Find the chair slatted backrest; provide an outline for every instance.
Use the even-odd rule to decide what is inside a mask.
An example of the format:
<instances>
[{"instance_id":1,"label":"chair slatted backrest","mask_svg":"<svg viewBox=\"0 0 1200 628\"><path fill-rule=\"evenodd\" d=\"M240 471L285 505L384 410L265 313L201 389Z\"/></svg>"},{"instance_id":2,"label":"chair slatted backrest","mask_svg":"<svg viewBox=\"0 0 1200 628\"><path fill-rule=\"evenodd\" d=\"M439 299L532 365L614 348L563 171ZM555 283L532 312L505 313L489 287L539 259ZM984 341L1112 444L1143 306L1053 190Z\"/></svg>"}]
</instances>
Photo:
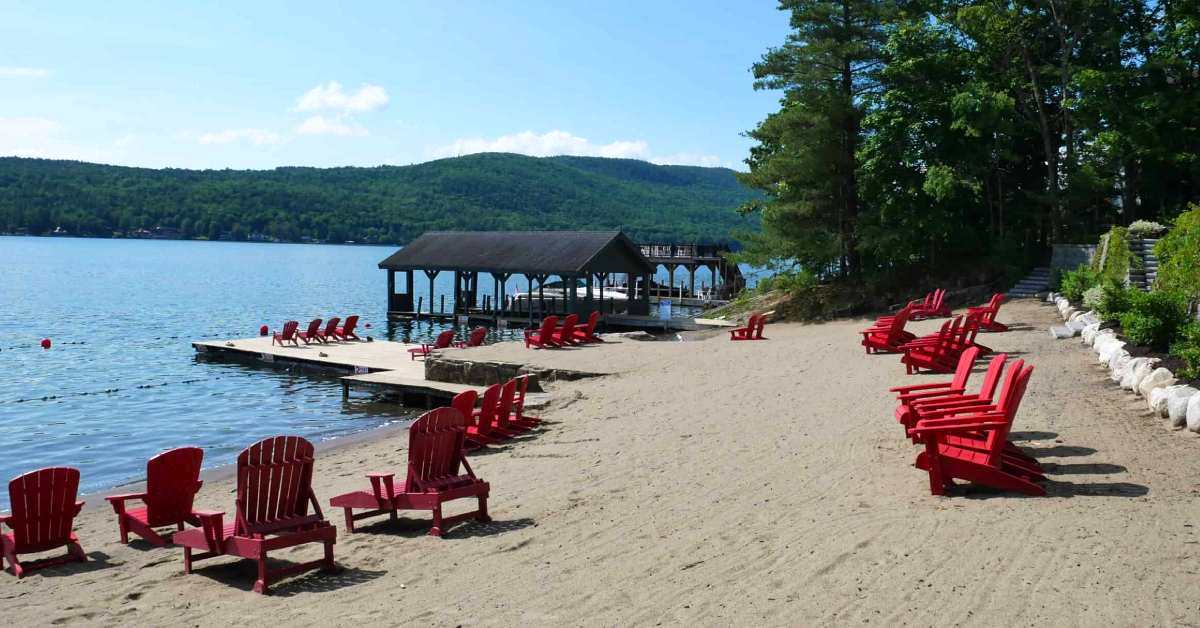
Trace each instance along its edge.
<instances>
[{"instance_id":1,"label":"chair slatted backrest","mask_svg":"<svg viewBox=\"0 0 1200 628\"><path fill-rule=\"evenodd\" d=\"M195 495L201 484L199 479L203 458L203 449L196 447L182 447L163 452L151 458L147 464L146 503L151 526L165 525L183 520L191 514Z\"/></svg>"},{"instance_id":2,"label":"chair slatted backrest","mask_svg":"<svg viewBox=\"0 0 1200 628\"><path fill-rule=\"evenodd\" d=\"M763 314L759 316L752 333L755 339L763 339L763 332L765 324L766 315Z\"/></svg>"},{"instance_id":3,"label":"chair slatted backrest","mask_svg":"<svg viewBox=\"0 0 1200 628\"><path fill-rule=\"evenodd\" d=\"M359 319L359 315L349 315L347 318L343 327L342 335L348 335L352 334L356 328Z\"/></svg>"},{"instance_id":4,"label":"chair slatted backrest","mask_svg":"<svg viewBox=\"0 0 1200 628\"><path fill-rule=\"evenodd\" d=\"M314 318L309 324L305 333L306 337L311 338L315 337L320 330L323 321L319 318Z\"/></svg>"},{"instance_id":5,"label":"chair slatted backrest","mask_svg":"<svg viewBox=\"0 0 1200 628\"><path fill-rule=\"evenodd\" d=\"M324 331L322 335L329 338L334 338L336 335L336 331L341 321L340 317L334 317L329 319L326 323Z\"/></svg>"},{"instance_id":6,"label":"chair slatted backrest","mask_svg":"<svg viewBox=\"0 0 1200 628\"><path fill-rule=\"evenodd\" d=\"M600 312L597 310L593 310L589 316L583 333L589 338L593 336L600 317Z\"/></svg>"},{"instance_id":7,"label":"chair slatted backrest","mask_svg":"<svg viewBox=\"0 0 1200 628\"><path fill-rule=\"evenodd\" d=\"M466 346L473 347L481 346L486 338L487 333L487 329L483 327L477 327L471 331L467 341Z\"/></svg>"},{"instance_id":8,"label":"chair slatted backrest","mask_svg":"<svg viewBox=\"0 0 1200 628\"><path fill-rule=\"evenodd\" d=\"M435 349L442 349L450 347L454 337L454 330L447 330L442 332L438 335L432 348Z\"/></svg>"},{"instance_id":9,"label":"chair slatted backrest","mask_svg":"<svg viewBox=\"0 0 1200 628\"><path fill-rule=\"evenodd\" d=\"M515 378L517 382L517 395L513 405L512 416L518 420L524 417L523 411L525 402L529 379L530 375L521 375Z\"/></svg>"},{"instance_id":10,"label":"chair slatted backrest","mask_svg":"<svg viewBox=\"0 0 1200 628\"><path fill-rule=\"evenodd\" d=\"M458 410L468 418L468 422L474 410L475 405L478 398L478 393L474 390L466 390L454 396L450 406Z\"/></svg>"},{"instance_id":11,"label":"chair slatted backrest","mask_svg":"<svg viewBox=\"0 0 1200 628\"><path fill-rule=\"evenodd\" d=\"M543 319L538 335L540 340L544 342L551 340L558 323L559 318L555 315L551 315Z\"/></svg>"},{"instance_id":12,"label":"chair slatted backrest","mask_svg":"<svg viewBox=\"0 0 1200 628\"><path fill-rule=\"evenodd\" d=\"M573 337L575 329L578 323L579 318L577 314L569 314L564 320L561 330L559 332L561 339L565 341L569 340Z\"/></svg>"},{"instance_id":13,"label":"chair slatted backrest","mask_svg":"<svg viewBox=\"0 0 1200 628\"><path fill-rule=\"evenodd\" d=\"M510 379L502 385L494 414L496 424L500 429L508 429L510 415L515 401L517 383L515 379Z\"/></svg>"},{"instance_id":14,"label":"chair slatted backrest","mask_svg":"<svg viewBox=\"0 0 1200 628\"><path fill-rule=\"evenodd\" d=\"M960 355L958 364L951 383L951 387L960 389L964 387L969 377L975 361L978 357L981 351L978 347L970 347Z\"/></svg>"},{"instance_id":15,"label":"chair slatted backrest","mask_svg":"<svg viewBox=\"0 0 1200 628\"><path fill-rule=\"evenodd\" d=\"M467 420L461 412L451 406L432 410L419 417L409 428L409 444L407 485L410 489L423 490L430 486L458 477L462 460L466 424Z\"/></svg>"},{"instance_id":16,"label":"chair slatted backrest","mask_svg":"<svg viewBox=\"0 0 1200 628\"><path fill-rule=\"evenodd\" d=\"M315 450L310 442L298 436L275 436L255 443L240 454L237 463L238 478L237 493L237 531L239 535L260 535L322 521L323 517L312 496L311 483ZM310 515L307 508L311 500L317 513Z\"/></svg>"},{"instance_id":17,"label":"chair slatted backrest","mask_svg":"<svg viewBox=\"0 0 1200 628\"><path fill-rule=\"evenodd\" d=\"M282 340L291 340L295 335L299 327L299 322L294 320L285 322L281 335Z\"/></svg>"},{"instance_id":18,"label":"chair slatted backrest","mask_svg":"<svg viewBox=\"0 0 1200 628\"><path fill-rule=\"evenodd\" d=\"M69 541L74 517L77 511L76 504L80 474L77 469L66 467L51 467L30 472L15 478L9 483L12 516L10 522L18 552L39 551L39 548L52 549Z\"/></svg>"},{"instance_id":19,"label":"chair slatted backrest","mask_svg":"<svg viewBox=\"0 0 1200 628\"><path fill-rule=\"evenodd\" d=\"M979 394L981 398L988 399L992 399L1004 369L1004 365L1008 356L1004 353L995 355L991 360L980 388Z\"/></svg>"},{"instance_id":20,"label":"chair slatted backrest","mask_svg":"<svg viewBox=\"0 0 1200 628\"><path fill-rule=\"evenodd\" d=\"M986 449L988 453L988 461L991 466L999 466L1004 447L1015 416L1025 392L1028 381L1034 368L1032 364L1025 367L1024 360L1017 360L1010 369L1010 373L1000 394L1000 400L997 405L997 410L1004 414L1004 426L988 431L986 442Z\"/></svg>"},{"instance_id":21,"label":"chair slatted backrest","mask_svg":"<svg viewBox=\"0 0 1200 628\"><path fill-rule=\"evenodd\" d=\"M932 305L931 310L935 311L941 309L944 303L945 289L938 289L934 291L934 296Z\"/></svg>"},{"instance_id":22,"label":"chair slatted backrest","mask_svg":"<svg viewBox=\"0 0 1200 628\"><path fill-rule=\"evenodd\" d=\"M908 305L900 309L892 319L888 332L888 339L893 340L897 338L904 329L912 310Z\"/></svg>"},{"instance_id":23,"label":"chair slatted backrest","mask_svg":"<svg viewBox=\"0 0 1200 628\"><path fill-rule=\"evenodd\" d=\"M495 419L496 410L503 387L500 383L492 385L485 389L480 402L480 411L477 426L480 432L486 434Z\"/></svg>"}]
</instances>

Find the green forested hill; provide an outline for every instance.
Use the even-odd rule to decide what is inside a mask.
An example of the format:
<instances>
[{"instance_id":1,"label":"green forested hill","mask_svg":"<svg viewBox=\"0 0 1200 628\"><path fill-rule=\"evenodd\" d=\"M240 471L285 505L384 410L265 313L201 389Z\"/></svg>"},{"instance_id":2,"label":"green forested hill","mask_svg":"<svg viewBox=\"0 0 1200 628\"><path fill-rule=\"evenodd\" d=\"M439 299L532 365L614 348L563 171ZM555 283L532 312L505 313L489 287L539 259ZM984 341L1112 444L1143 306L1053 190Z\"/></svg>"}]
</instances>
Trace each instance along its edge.
<instances>
[{"instance_id":1,"label":"green forested hill","mask_svg":"<svg viewBox=\"0 0 1200 628\"><path fill-rule=\"evenodd\" d=\"M0 158L0 232L47 233L59 228L76 235L128 235L140 229L177 229L181 238L243 238L256 234L287 241L314 240L404 243L426 230L581 229L623 228L635 238L706 242L730 240L735 231L755 228L756 220L739 217L734 208L756 194L738 183L729 169L655 165L641 161L582 157L537 158L492 152L405 166L318 168L289 167L270 170L216 170L148 169L40 159Z\"/></svg>"}]
</instances>

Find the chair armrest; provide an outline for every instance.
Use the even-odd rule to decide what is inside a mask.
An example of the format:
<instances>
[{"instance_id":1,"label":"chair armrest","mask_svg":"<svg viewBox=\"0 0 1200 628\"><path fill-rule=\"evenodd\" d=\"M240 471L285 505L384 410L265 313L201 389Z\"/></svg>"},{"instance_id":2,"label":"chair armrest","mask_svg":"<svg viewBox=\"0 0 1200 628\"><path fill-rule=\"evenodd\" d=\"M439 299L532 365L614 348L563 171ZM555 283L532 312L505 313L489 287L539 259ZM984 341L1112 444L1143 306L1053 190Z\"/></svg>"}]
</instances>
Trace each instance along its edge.
<instances>
[{"instance_id":1,"label":"chair armrest","mask_svg":"<svg viewBox=\"0 0 1200 628\"><path fill-rule=\"evenodd\" d=\"M996 429L1005 426L1007 422L999 421L983 421L985 422L965 423L958 423L950 425L928 426L923 426L919 422L917 427L908 430L909 436L917 436L937 434L945 434L959 432L968 432L989 429Z\"/></svg>"},{"instance_id":2,"label":"chair armrest","mask_svg":"<svg viewBox=\"0 0 1200 628\"><path fill-rule=\"evenodd\" d=\"M951 417L922 419L916 425L936 426L962 424L971 423L977 423L985 421L1003 421L1007 422L1007 418L1003 413L995 412L983 412L971 414L961 415Z\"/></svg>"},{"instance_id":3,"label":"chair armrest","mask_svg":"<svg viewBox=\"0 0 1200 628\"><path fill-rule=\"evenodd\" d=\"M936 397L961 395L965 390L961 388L943 388L941 389L935 389L904 394L898 396L898 400L902 402L909 401L930 400L938 398Z\"/></svg>"},{"instance_id":4,"label":"chair armrest","mask_svg":"<svg viewBox=\"0 0 1200 628\"><path fill-rule=\"evenodd\" d=\"M982 402L973 404L965 403L955 406L932 407L918 406L917 411L922 419L935 419L958 415L976 414L996 411L995 406L989 403Z\"/></svg>"},{"instance_id":5,"label":"chair armrest","mask_svg":"<svg viewBox=\"0 0 1200 628\"><path fill-rule=\"evenodd\" d=\"M85 501L77 501L74 505L74 511L73 515L78 516L82 510L83 506L85 505Z\"/></svg>"},{"instance_id":6,"label":"chair armrest","mask_svg":"<svg viewBox=\"0 0 1200 628\"><path fill-rule=\"evenodd\" d=\"M115 513L119 514L123 514L125 510L125 502L129 500L145 500L147 493L143 492L141 493L131 493L106 496L105 498L113 508Z\"/></svg>"},{"instance_id":7,"label":"chair armrest","mask_svg":"<svg viewBox=\"0 0 1200 628\"><path fill-rule=\"evenodd\" d=\"M911 391L917 391L928 390L936 388L947 388L952 384L949 382L934 382L936 383L919 384L915 385L894 387L889 389L890 392L894 392L902 394L906 394Z\"/></svg>"}]
</instances>

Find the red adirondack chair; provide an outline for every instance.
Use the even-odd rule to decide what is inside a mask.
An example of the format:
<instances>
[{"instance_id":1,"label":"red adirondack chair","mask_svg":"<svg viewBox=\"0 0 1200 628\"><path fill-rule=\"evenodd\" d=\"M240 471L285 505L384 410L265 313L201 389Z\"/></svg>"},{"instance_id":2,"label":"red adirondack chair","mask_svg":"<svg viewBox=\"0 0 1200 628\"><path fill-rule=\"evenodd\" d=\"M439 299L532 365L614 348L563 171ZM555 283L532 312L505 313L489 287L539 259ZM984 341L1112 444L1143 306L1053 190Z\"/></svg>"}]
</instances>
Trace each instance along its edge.
<instances>
[{"instance_id":1,"label":"red adirondack chair","mask_svg":"<svg viewBox=\"0 0 1200 628\"><path fill-rule=\"evenodd\" d=\"M355 332L359 318L359 315L350 315L347 318L343 326L336 328L335 334L339 339L344 341L349 340L357 340L361 341L361 338L357 336Z\"/></svg>"},{"instance_id":2,"label":"red adirondack chair","mask_svg":"<svg viewBox=\"0 0 1200 628\"><path fill-rule=\"evenodd\" d=\"M426 358L432 351L440 349L450 348L453 342L454 334L454 330L446 330L440 333L433 344L423 344L419 347L408 349L410 356L410 360L414 360L418 357Z\"/></svg>"},{"instance_id":3,"label":"red adirondack chair","mask_svg":"<svg viewBox=\"0 0 1200 628\"><path fill-rule=\"evenodd\" d=\"M926 396L902 395L895 413L898 420L904 425L906 432L922 419L944 416L956 410L968 410L992 404L993 396L1003 371L1007 355L999 354L991 360L986 371L978 392L972 394L965 391L966 376L961 375L961 366L972 349L965 352L955 377L955 382L962 381L962 386L945 390L943 394ZM966 372L969 376L969 365Z\"/></svg>"},{"instance_id":4,"label":"red adirondack chair","mask_svg":"<svg viewBox=\"0 0 1200 628\"><path fill-rule=\"evenodd\" d=\"M729 330L731 341L748 340L754 339L755 330L758 329L758 322L764 315L757 313L751 313L744 327L736 328Z\"/></svg>"},{"instance_id":5,"label":"red adirondack chair","mask_svg":"<svg viewBox=\"0 0 1200 628\"><path fill-rule=\"evenodd\" d=\"M539 348L555 347L557 344L554 339L555 331L557 327L558 317L554 315L550 315L543 319L540 329L536 330L528 329L524 330L524 336L526 348L533 346Z\"/></svg>"},{"instance_id":6,"label":"red adirondack chair","mask_svg":"<svg viewBox=\"0 0 1200 628\"><path fill-rule=\"evenodd\" d=\"M324 343L333 342L338 341L337 332L341 319L338 317L333 317L327 321L323 331L319 331L316 335L317 339Z\"/></svg>"},{"instance_id":7,"label":"red adirondack chair","mask_svg":"<svg viewBox=\"0 0 1200 628\"><path fill-rule=\"evenodd\" d=\"M958 479L1007 491L1016 491L1031 495L1045 495L1044 488L1035 483L1041 479L1040 474L1015 467L1006 461L1004 456L1007 436L1033 370L1032 365L1018 368L1015 364L1008 379L1014 383L1008 387L1004 407L995 411L958 415L951 418L922 420L911 431L925 443L925 450L918 455L915 466L928 472L931 494L942 495ZM949 436L959 436L957 444L948 443Z\"/></svg>"},{"instance_id":8,"label":"red adirondack chair","mask_svg":"<svg viewBox=\"0 0 1200 628\"><path fill-rule=\"evenodd\" d=\"M943 324L940 332L903 344L900 349L904 354L900 360L905 364L909 375L923 368L933 371L949 373L955 370L960 355L968 348L973 346L979 348L982 354L992 353L991 349L975 342L978 331L978 323L973 316L959 316Z\"/></svg>"},{"instance_id":9,"label":"red adirondack chair","mask_svg":"<svg viewBox=\"0 0 1200 628\"><path fill-rule=\"evenodd\" d=\"M296 346L300 346L297 340L297 332L299 325L299 321L286 321L281 332L272 333L272 347L277 343L282 346L289 342Z\"/></svg>"},{"instance_id":10,"label":"red adirondack chair","mask_svg":"<svg viewBox=\"0 0 1200 628\"><path fill-rule=\"evenodd\" d=\"M450 406L460 411L463 415L469 419L468 424L474 413L476 401L478 400L479 396L476 390L466 390L454 396L451 402ZM469 435L465 441L464 448L468 451L473 451L477 449L485 447L487 443L472 439Z\"/></svg>"},{"instance_id":11,"label":"red adirondack chair","mask_svg":"<svg viewBox=\"0 0 1200 628\"><path fill-rule=\"evenodd\" d=\"M456 343L452 346L459 348L467 348L481 346L486 338L487 333L487 329L483 327L475 327L470 333L467 340L463 342Z\"/></svg>"},{"instance_id":12,"label":"red adirondack chair","mask_svg":"<svg viewBox=\"0 0 1200 628\"><path fill-rule=\"evenodd\" d=\"M593 343L604 342L595 333L595 329L598 323L600 316L600 311L593 311L589 316L586 325L581 328L577 326L574 332L574 340L578 342Z\"/></svg>"},{"instance_id":13,"label":"red adirondack chair","mask_svg":"<svg viewBox=\"0 0 1200 628\"><path fill-rule=\"evenodd\" d=\"M937 382L889 388L890 392L896 393L898 402L895 412L896 419L907 427L906 418L912 413L911 408L913 404L925 399L944 398L963 393L973 365L980 353L979 348L973 347L963 352L959 360L953 379L948 382Z\"/></svg>"},{"instance_id":14,"label":"red adirondack chair","mask_svg":"<svg viewBox=\"0 0 1200 628\"><path fill-rule=\"evenodd\" d=\"M516 397L517 383L515 379L510 379L502 385L501 391L493 415L493 432L501 434L507 437L513 437L529 431L529 427L513 423L510 420Z\"/></svg>"},{"instance_id":15,"label":"red adirondack chair","mask_svg":"<svg viewBox=\"0 0 1200 628\"><path fill-rule=\"evenodd\" d=\"M229 555L255 560L258 565L258 577L254 585L254 592L269 594L270 583L283 576L316 569L331 572L339 570L334 561L333 548L336 541L336 528L325 519L311 486L315 448L307 440L294 436L277 436L255 443L241 453L237 460L236 514L232 522L224 524L224 512L196 511L202 527L188 529L174 534L174 543L184 547L184 573L191 573L194 561L222 555ZM268 570L268 552L310 543L321 543L324 547L323 559Z\"/></svg>"},{"instance_id":16,"label":"red adirondack chair","mask_svg":"<svg viewBox=\"0 0 1200 628\"><path fill-rule=\"evenodd\" d=\"M509 422L519 426L526 427L531 429L540 424L540 418L524 415L524 409L526 396L530 375L521 375L516 378L517 384L516 388L517 394L510 416Z\"/></svg>"},{"instance_id":17,"label":"red adirondack chair","mask_svg":"<svg viewBox=\"0 0 1200 628\"><path fill-rule=\"evenodd\" d=\"M968 308L968 315L976 315L980 327L989 331L998 332L1003 332L1009 330L1006 325L995 320L996 316L1003 301L1004 297L1004 293L995 293L987 305L983 306Z\"/></svg>"},{"instance_id":18,"label":"red adirondack chair","mask_svg":"<svg viewBox=\"0 0 1200 628\"><path fill-rule=\"evenodd\" d=\"M495 416L503 389L503 384L494 384L485 389L480 401L480 406L467 416L466 438L481 445L495 444L507 439L508 435L498 432L495 428Z\"/></svg>"},{"instance_id":19,"label":"red adirondack chair","mask_svg":"<svg viewBox=\"0 0 1200 628\"><path fill-rule=\"evenodd\" d=\"M163 452L151 458L147 464L146 488L145 492L114 495L105 497L117 514L121 543L128 543L129 532L133 532L152 544L158 546L166 545L166 540L155 531L155 527L176 526L177 530L184 530L184 523L200 526L199 518L193 513L193 499L203 483L199 478L203 457L203 450L197 447L184 447ZM126 501L142 501L143 506L131 509L126 507Z\"/></svg>"},{"instance_id":20,"label":"red adirondack chair","mask_svg":"<svg viewBox=\"0 0 1200 628\"><path fill-rule=\"evenodd\" d=\"M52 467L38 470L14 478L9 484L11 514L0 516L0 523L12 530L6 534L0 525L0 553L8 563L8 571L19 578L34 570L71 562L86 562L87 558L76 535L72 530L74 517L78 515L85 502L77 501L79 472L76 468ZM21 564L18 555L48 551L67 546L67 555ZM0 568L4 568L2 559Z\"/></svg>"},{"instance_id":21,"label":"red adirondack chair","mask_svg":"<svg viewBox=\"0 0 1200 628\"><path fill-rule=\"evenodd\" d=\"M310 321L310 322L306 330L298 333L298 337L305 342L306 345L315 341L318 342L323 342L320 334L321 330L322 319L317 318Z\"/></svg>"},{"instance_id":22,"label":"red adirondack chair","mask_svg":"<svg viewBox=\"0 0 1200 628\"><path fill-rule=\"evenodd\" d=\"M578 323L579 318L577 314L570 314L565 317L562 325L554 330L552 338L555 343L559 346L570 345L576 344L575 333Z\"/></svg>"},{"instance_id":23,"label":"red adirondack chair","mask_svg":"<svg viewBox=\"0 0 1200 628\"><path fill-rule=\"evenodd\" d=\"M430 510L433 520L429 535L442 536L453 524L469 519L485 522L490 521L487 511L488 483L476 477L467 460L463 448L467 419L455 408L438 408L425 413L410 426L407 478L397 486L392 473L370 473L371 492L359 491L337 496L330 500L330 506L344 508L347 529L353 533L356 520L386 514L395 521L399 510ZM442 515L442 503L465 498L478 499L478 510L447 517ZM353 510L366 510L358 514Z\"/></svg>"},{"instance_id":24,"label":"red adirondack chair","mask_svg":"<svg viewBox=\"0 0 1200 628\"><path fill-rule=\"evenodd\" d=\"M899 352L904 344L915 339L915 335L904 329L910 315L911 310L907 306L899 311L894 317L884 325L875 326L861 331L862 339L861 343L864 347L866 353L894 353Z\"/></svg>"}]
</instances>

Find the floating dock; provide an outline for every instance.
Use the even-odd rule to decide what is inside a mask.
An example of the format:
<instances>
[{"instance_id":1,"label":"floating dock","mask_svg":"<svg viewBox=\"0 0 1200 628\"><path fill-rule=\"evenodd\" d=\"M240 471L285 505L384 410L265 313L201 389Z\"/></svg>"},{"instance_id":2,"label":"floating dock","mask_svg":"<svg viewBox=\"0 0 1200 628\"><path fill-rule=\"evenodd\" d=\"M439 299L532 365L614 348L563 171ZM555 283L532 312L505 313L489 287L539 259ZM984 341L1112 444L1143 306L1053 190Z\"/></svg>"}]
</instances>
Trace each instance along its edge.
<instances>
[{"instance_id":1,"label":"floating dock","mask_svg":"<svg viewBox=\"0 0 1200 628\"><path fill-rule=\"evenodd\" d=\"M351 386L369 387L400 395L406 405L433 407L434 403L448 400L462 391L473 389L481 392L481 387L425 379L424 361L411 359L408 350L421 345L384 341L362 342L344 342L295 346L274 344L270 336L222 341L199 341L191 343L197 352L206 356L270 364L294 365L348 373L341 380L344 397L348 397Z\"/></svg>"}]
</instances>

